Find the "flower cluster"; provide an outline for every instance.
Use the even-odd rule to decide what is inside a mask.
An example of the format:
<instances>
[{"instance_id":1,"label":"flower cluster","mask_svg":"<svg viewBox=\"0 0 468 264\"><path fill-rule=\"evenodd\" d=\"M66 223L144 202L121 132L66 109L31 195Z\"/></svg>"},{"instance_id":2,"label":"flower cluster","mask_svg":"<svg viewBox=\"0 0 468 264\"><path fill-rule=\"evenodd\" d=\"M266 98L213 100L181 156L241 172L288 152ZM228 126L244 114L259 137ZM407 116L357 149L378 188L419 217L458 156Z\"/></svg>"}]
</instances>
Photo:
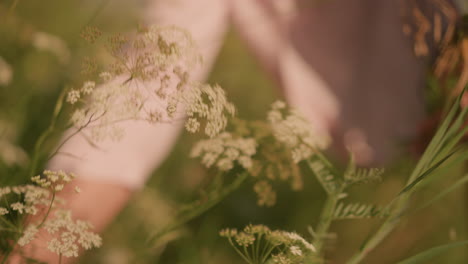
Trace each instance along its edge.
<instances>
[{"instance_id":1,"label":"flower cluster","mask_svg":"<svg viewBox=\"0 0 468 264\"><path fill-rule=\"evenodd\" d=\"M61 191L67 183L69 183L77 176L72 173L67 173L63 171L57 171L45 170L43 173L44 177L41 177L40 175L32 177L31 181L43 188L50 189L53 191Z\"/></svg>"},{"instance_id":2,"label":"flower cluster","mask_svg":"<svg viewBox=\"0 0 468 264\"><path fill-rule=\"evenodd\" d=\"M64 202L56 196L68 184L75 178L75 175L61 171L55 171L45 170L41 176L34 176L30 180L37 185L25 185L0 188L0 198L5 201L9 201L0 208L0 220L9 227L6 232L12 232L20 235L17 241L18 245L24 247L40 237L39 233L47 233L50 239L47 243L47 248L61 257L74 257L78 256L80 247L86 250L98 247L102 244L101 238L96 234L90 231L91 225L87 222L79 220L73 220L70 211L64 210L57 207ZM31 215L35 216L18 226L16 221L11 221L9 216L14 213ZM49 214L54 209L55 211L54 216L50 218ZM79 190L76 186L74 190Z\"/></svg>"},{"instance_id":3,"label":"flower cluster","mask_svg":"<svg viewBox=\"0 0 468 264\"><path fill-rule=\"evenodd\" d=\"M20 214L36 215L41 208L50 204L50 191L46 189L32 185L21 185L23 186L6 187L0 188L0 198L4 199L8 196L16 196L15 201L10 203L9 207L0 207L0 215L5 215L9 213L14 211ZM11 201L11 197L7 200ZM24 198L20 200L23 196Z\"/></svg>"},{"instance_id":4,"label":"flower cluster","mask_svg":"<svg viewBox=\"0 0 468 264\"><path fill-rule=\"evenodd\" d=\"M235 112L235 108L233 104L227 101L225 93L223 89L217 85L213 86L207 85L199 85L189 90L185 93L182 96L187 109L186 111L188 116L190 117L186 125L187 130L191 132L196 132L200 125L200 119L206 119L205 134L210 137L214 137L226 128L227 124L227 115L233 116Z\"/></svg>"},{"instance_id":5,"label":"flower cluster","mask_svg":"<svg viewBox=\"0 0 468 264\"><path fill-rule=\"evenodd\" d=\"M318 150L324 149L330 144L330 139L326 136L320 136L316 131L313 125L296 110L290 110L286 114L286 106L284 102L278 101L272 104L272 108L268 114L268 121L270 122L275 138L280 142L284 144L291 149L292 158L296 163L309 158Z\"/></svg>"},{"instance_id":6,"label":"flower cluster","mask_svg":"<svg viewBox=\"0 0 468 264\"><path fill-rule=\"evenodd\" d=\"M70 211L60 210L55 213L55 217L45 222L44 228L49 234L57 236L48 242L48 249L58 255L62 255L66 257L77 257L78 255L79 246L86 250L94 248L100 247L102 243L100 236L88 230L93 227L90 223L79 220L74 221Z\"/></svg>"},{"instance_id":7,"label":"flower cluster","mask_svg":"<svg viewBox=\"0 0 468 264\"><path fill-rule=\"evenodd\" d=\"M245 138L235 137L231 134L227 132L224 132L213 138L200 141L194 146L191 152L191 157L201 157L202 162L205 166L210 167L216 163L217 168L223 171L231 170L236 162L241 166L247 170L251 169L253 162L252 157L256 152L256 141L252 138Z\"/></svg>"},{"instance_id":8,"label":"flower cluster","mask_svg":"<svg viewBox=\"0 0 468 264\"><path fill-rule=\"evenodd\" d=\"M204 131L208 136L213 137L223 131L227 124L227 115L233 115L235 111L233 104L227 101L224 91L218 85L212 86L191 81L189 72L201 63L201 57L189 33L184 30L174 27L160 27L154 26L140 30L132 37L117 35L110 37L106 46L109 53L113 59L113 63L103 69L99 74L97 79L84 82L80 88L71 88L67 94L66 101L75 107L71 120L72 124L86 136L93 141L101 141L107 138L118 140L125 134L119 123L129 120L137 120L152 123L169 123L182 119L186 114L189 118L186 123L186 127L189 132L197 132L202 125L202 121L206 120ZM89 41L93 42L102 34L97 29L89 28L82 35ZM87 60L86 72L93 72L98 68L93 61Z\"/></svg>"},{"instance_id":9,"label":"flower cluster","mask_svg":"<svg viewBox=\"0 0 468 264\"><path fill-rule=\"evenodd\" d=\"M263 180L258 182L254 185L254 190L257 194L258 198L257 204L260 206L265 206L269 207L273 206L276 202L276 193L271 185L268 181Z\"/></svg>"},{"instance_id":10,"label":"flower cluster","mask_svg":"<svg viewBox=\"0 0 468 264\"><path fill-rule=\"evenodd\" d=\"M271 183L275 181L290 181L293 190L302 190L303 182L301 173L297 163L308 158L327 146L329 142L328 138L318 136L314 131L313 125L293 110L287 110L285 103L279 101L272 104L272 109L268 114L268 122L262 121L249 122L236 119L231 120L234 128L234 132L224 132L214 137L198 142L192 150L191 156L200 158L205 167L215 166L222 171L231 170L236 162L256 178L257 183L253 186L258 198L257 205L272 207L276 202L276 193ZM198 128L200 123L196 120L189 119L191 128ZM197 105L197 109L208 108L202 105L203 99L196 99L201 103ZM228 103L219 98L218 102ZM218 109L222 109L221 105Z\"/></svg>"},{"instance_id":11,"label":"flower cluster","mask_svg":"<svg viewBox=\"0 0 468 264\"><path fill-rule=\"evenodd\" d=\"M81 31L80 36L87 41L92 44L96 42L97 38L98 40L102 34L102 33L97 27L91 26L87 26Z\"/></svg>"},{"instance_id":12,"label":"flower cluster","mask_svg":"<svg viewBox=\"0 0 468 264\"><path fill-rule=\"evenodd\" d=\"M314 256L316 250L314 246L296 233L279 230L271 230L267 227L263 225L247 225L242 232L235 229L225 229L220 232L220 236L227 238L232 246L237 249L241 248L243 250L237 250L248 263L257 264L266 263L271 257L272 263L285 264L296 264L305 263L304 261ZM264 248L261 252L254 250L249 250L248 247L257 248Z\"/></svg>"}]
</instances>

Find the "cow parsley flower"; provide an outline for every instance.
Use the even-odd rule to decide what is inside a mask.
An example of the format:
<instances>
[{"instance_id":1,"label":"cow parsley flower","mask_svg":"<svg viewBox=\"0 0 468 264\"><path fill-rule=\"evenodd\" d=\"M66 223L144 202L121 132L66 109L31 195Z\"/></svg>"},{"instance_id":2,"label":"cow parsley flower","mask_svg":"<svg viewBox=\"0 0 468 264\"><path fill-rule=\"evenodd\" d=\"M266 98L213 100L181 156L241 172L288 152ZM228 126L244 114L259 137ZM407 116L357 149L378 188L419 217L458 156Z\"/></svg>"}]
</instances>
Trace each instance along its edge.
<instances>
[{"instance_id":1,"label":"cow parsley flower","mask_svg":"<svg viewBox=\"0 0 468 264\"><path fill-rule=\"evenodd\" d=\"M260 206L265 206L269 207L273 206L276 202L276 193L268 182L263 180L258 182L254 185L254 190L257 194L258 198L257 203Z\"/></svg>"},{"instance_id":2,"label":"cow parsley flower","mask_svg":"<svg viewBox=\"0 0 468 264\"><path fill-rule=\"evenodd\" d=\"M235 115L235 106L227 100L224 90L218 85L213 86L200 84L195 86L191 89L189 89L180 95L184 103L186 110L186 114L190 117L189 121L194 122L200 119L206 120L206 123L204 133L210 137L214 137L225 129L227 125L227 117Z\"/></svg>"},{"instance_id":3,"label":"cow parsley flower","mask_svg":"<svg viewBox=\"0 0 468 264\"><path fill-rule=\"evenodd\" d=\"M323 135L319 135L313 125L296 110L290 110L285 113L285 104L282 102L276 102L272 105L272 109L268 114L268 119L273 130L273 134L278 141L284 144L291 149L291 154L293 159L296 163L309 158L317 151L327 148L330 143L330 137Z\"/></svg>"},{"instance_id":4,"label":"cow parsley flower","mask_svg":"<svg viewBox=\"0 0 468 264\"><path fill-rule=\"evenodd\" d=\"M185 126L188 132L194 133L198 131L200 126L200 122L197 119L193 118L189 118L186 123Z\"/></svg>"},{"instance_id":5,"label":"cow parsley flower","mask_svg":"<svg viewBox=\"0 0 468 264\"><path fill-rule=\"evenodd\" d=\"M298 256L302 256L302 250L297 246L292 246L288 249L290 249L291 254Z\"/></svg>"},{"instance_id":6,"label":"cow parsley flower","mask_svg":"<svg viewBox=\"0 0 468 264\"><path fill-rule=\"evenodd\" d=\"M19 202L15 202L10 205L12 210L15 211L17 211L19 214L23 214L25 210L25 205L23 203Z\"/></svg>"},{"instance_id":7,"label":"cow parsley flower","mask_svg":"<svg viewBox=\"0 0 468 264\"><path fill-rule=\"evenodd\" d=\"M84 83L81 89L81 92L86 95L87 95L91 94L94 89L96 85L95 82L91 81L88 81Z\"/></svg>"},{"instance_id":8,"label":"cow parsley flower","mask_svg":"<svg viewBox=\"0 0 468 264\"><path fill-rule=\"evenodd\" d=\"M24 246L30 243L35 237L39 230L38 229L36 225L32 224L30 225L29 225L23 233L23 234L18 241L18 243L20 246Z\"/></svg>"},{"instance_id":9,"label":"cow parsley flower","mask_svg":"<svg viewBox=\"0 0 468 264\"><path fill-rule=\"evenodd\" d=\"M8 214L9 212L6 208L2 207L0 207L0 216Z\"/></svg>"},{"instance_id":10,"label":"cow parsley flower","mask_svg":"<svg viewBox=\"0 0 468 264\"><path fill-rule=\"evenodd\" d=\"M257 142L252 138L237 138L228 132L224 132L213 138L200 141L192 148L191 157L200 157L203 163L206 167L210 167L215 164L220 170L225 171L230 170L236 162L241 166L248 170L251 169L253 162L252 157L256 152Z\"/></svg>"},{"instance_id":11,"label":"cow parsley flower","mask_svg":"<svg viewBox=\"0 0 468 264\"><path fill-rule=\"evenodd\" d=\"M220 236L227 238L232 246L236 248L236 251L244 257L244 259L253 259L257 258L266 260L271 259L272 263L284 264L288 263L292 264L297 263L305 263L306 258L315 254L315 249L311 250L312 245L296 233L292 233L280 230L270 230L267 226L261 225L247 225L242 232L235 229L225 229L220 232ZM260 252L255 251L255 248L260 248L265 249Z\"/></svg>"},{"instance_id":12,"label":"cow parsley flower","mask_svg":"<svg viewBox=\"0 0 468 264\"><path fill-rule=\"evenodd\" d=\"M74 221L70 211L60 210L55 213L55 217L46 221L44 227L50 235L59 234L59 235L53 238L48 244L48 249L54 253L68 257L74 257L78 256L79 247L88 250L88 249L100 247L102 243L102 239L96 234L88 230L93 226L87 222L78 220Z\"/></svg>"},{"instance_id":13,"label":"cow parsley flower","mask_svg":"<svg viewBox=\"0 0 468 264\"><path fill-rule=\"evenodd\" d=\"M58 171L45 170L42 174L31 178L31 181L37 185L24 185L0 188L0 197L9 196L3 200L9 202L8 209L4 207L0 207L0 216L8 214L11 211L17 211L19 214L40 215L27 221L21 223L20 230L23 230L17 242L19 246L24 246L36 239L42 239L37 234L40 232L45 232L52 236L49 241L45 241L49 250L61 256L68 257L74 257L78 256L80 248L87 250L98 247L102 244L102 240L99 235L91 231L92 225L85 221L73 219L70 211L60 208L64 202L56 196L61 190L75 178L75 174ZM48 215L52 208L55 214ZM4 218L5 222L10 220ZM42 215L37 213L42 211Z\"/></svg>"},{"instance_id":14,"label":"cow parsley flower","mask_svg":"<svg viewBox=\"0 0 468 264\"><path fill-rule=\"evenodd\" d=\"M81 95L79 90L75 90L73 89L69 91L67 95L67 102L73 105L74 104L79 100Z\"/></svg>"}]
</instances>

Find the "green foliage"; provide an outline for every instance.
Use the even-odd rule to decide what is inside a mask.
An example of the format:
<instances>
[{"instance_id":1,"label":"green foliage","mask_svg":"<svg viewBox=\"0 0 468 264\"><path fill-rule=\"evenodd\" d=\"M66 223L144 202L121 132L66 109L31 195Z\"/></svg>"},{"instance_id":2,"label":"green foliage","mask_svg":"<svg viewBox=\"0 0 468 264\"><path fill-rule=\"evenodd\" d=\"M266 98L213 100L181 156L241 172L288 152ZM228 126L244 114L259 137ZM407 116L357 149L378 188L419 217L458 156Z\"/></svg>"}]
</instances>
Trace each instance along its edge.
<instances>
[{"instance_id":1,"label":"green foliage","mask_svg":"<svg viewBox=\"0 0 468 264\"><path fill-rule=\"evenodd\" d=\"M450 243L432 248L420 253L405 260L399 262L396 264L411 264L426 263L434 257L438 255L442 254L451 249L453 249L459 247L468 245L468 241L466 239L465 241L461 241Z\"/></svg>"},{"instance_id":2,"label":"green foliage","mask_svg":"<svg viewBox=\"0 0 468 264\"><path fill-rule=\"evenodd\" d=\"M308 160L308 165L312 172L313 172L324 189L329 195L335 194L340 192L341 185L341 181L339 178L335 167L321 155L317 155Z\"/></svg>"},{"instance_id":3,"label":"green foliage","mask_svg":"<svg viewBox=\"0 0 468 264\"><path fill-rule=\"evenodd\" d=\"M238 175L235 180L231 183L225 186L217 186L216 188L212 188L205 198L194 202L181 208L174 218L174 221L165 226L158 230L153 234L149 236L148 241L148 245L153 246L158 245L163 236L176 229L204 213L210 209L224 199L230 194L234 191L238 189L241 184L245 181L248 175L247 173L243 173Z\"/></svg>"},{"instance_id":4,"label":"green foliage","mask_svg":"<svg viewBox=\"0 0 468 264\"><path fill-rule=\"evenodd\" d=\"M357 219L361 219L375 217L385 217L385 214L383 214L383 208L376 205L368 204L356 203L352 203L346 204L340 201L336 207L333 214L333 220Z\"/></svg>"},{"instance_id":5,"label":"green foliage","mask_svg":"<svg viewBox=\"0 0 468 264\"><path fill-rule=\"evenodd\" d=\"M355 168L350 171L346 171L344 175L345 182L348 186L353 185L380 182L382 181L382 176L384 173L384 169L378 168Z\"/></svg>"}]
</instances>

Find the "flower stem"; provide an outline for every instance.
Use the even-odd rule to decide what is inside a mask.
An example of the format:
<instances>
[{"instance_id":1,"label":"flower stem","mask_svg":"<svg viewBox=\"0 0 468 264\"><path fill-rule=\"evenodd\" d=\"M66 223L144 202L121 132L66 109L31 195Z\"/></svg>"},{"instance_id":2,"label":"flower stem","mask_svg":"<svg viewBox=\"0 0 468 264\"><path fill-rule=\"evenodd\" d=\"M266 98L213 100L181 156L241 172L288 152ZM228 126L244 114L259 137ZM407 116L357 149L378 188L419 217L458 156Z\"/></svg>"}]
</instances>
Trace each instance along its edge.
<instances>
[{"instance_id":1,"label":"flower stem","mask_svg":"<svg viewBox=\"0 0 468 264\"><path fill-rule=\"evenodd\" d=\"M39 229L43 226L49 215L53 206L53 204L55 200L55 193L56 195L55 191L53 191L52 196L52 198L48 209L43 219L39 225L38 224L37 229Z\"/></svg>"},{"instance_id":2,"label":"flower stem","mask_svg":"<svg viewBox=\"0 0 468 264\"><path fill-rule=\"evenodd\" d=\"M220 191L210 195L207 201L200 205L187 212L184 211L182 212L174 218L174 221L164 227L154 235L150 238L148 243L155 244L160 238L191 220L207 211L220 202L227 196L234 191L238 189L241 184L245 181L248 175L247 173L243 173L238 175L236 179L226 187Z\"/></svg>"},{"instance_id":3,"label":"flower stem","mask_svg":"<svg viewBox=\"0 0 468 264\"><path fill-rule=\"evenodd\" d=\"M34 148L30 167L29 172L29 176L32 177L35 175L39 161L39 157L40 155L41 149L44 143L48 138L55 130L55 125L63 106L63 102L65 97L66 91L67 90L63 89L56 103L51 121L48 127L40 136L36 142Z\"/></svg>"},{"instance_id":4,"label":"flower stem","mask_svg":"<svg viewBox=\"0 0 468 264\"><path fill-rule=\"evenodd\" d=\"M313 244L317 250L318 255L323 255L323 248L324 242L326 237L333 218L333 214L335 210L337 203L339 199L337 194L330 194L327 198L321 214L319 222L317 226L316 236Z\"/></svg>"}]
</instances>

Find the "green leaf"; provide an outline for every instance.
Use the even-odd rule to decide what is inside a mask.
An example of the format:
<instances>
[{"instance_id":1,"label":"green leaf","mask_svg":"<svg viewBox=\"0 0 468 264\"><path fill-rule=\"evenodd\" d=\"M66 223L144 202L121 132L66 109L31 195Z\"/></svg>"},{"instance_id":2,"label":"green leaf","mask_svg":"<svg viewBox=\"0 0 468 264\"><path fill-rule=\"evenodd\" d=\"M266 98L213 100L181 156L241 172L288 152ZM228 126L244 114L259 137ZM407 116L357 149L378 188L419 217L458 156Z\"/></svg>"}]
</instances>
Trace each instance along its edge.
<instances>
[{"instance_id":1,"label":"green leaf","mask_svg":"<svg viewBox=\"0 0 468 264\"><path fill-rule=\"evenodd\" d=\"M456 127L460 125L460 120L463 120L466 113L466 111L464 111L460 114L455 122L453 122L460 107L460 102L464 92L464 90L457 98L448 113L439 127L419 161L410 177L409 178L408 182L413 182L421 173L423 171L432 166L432 164L435 160L439 160L441 156L446 156L447 153L451 152L451 148L457 143L453 144L447 143L447 142L451 136L453 136L453 131L457 131L459 128ZM451 126L452 123L456 126Z\"/></svg>"},{"instance_id":2,"label":"green leaf","mask_svg":"<svg viewBox=\"0 0 468 264\"><path fill-rule=\"evenodd\" d=\"M413 190L416 185L423 180L432 173L438 168L456 152L453 152L443 158L431 167L429 168L425 171L419 176L414 180L407 185L397 196L398 197Z\"/></svg>"},{"instance_id":3,"label":"green leaf","mask_svg":"<svg viewBox=\"0 0 468 264\"><path fill-rule=\"evenodd\" d=\"M328 194L333 194L341 192L341 184L342 186L340 179L336 176L338 175L335 168L331 164L326 158L319 154L318 154L313 157L307 161L310 168L315 175L322 186Z\"/></svg>"},{"instance_id":4,"label":"green leaf","mask_svg":"<svg viewBox=\"0 0 468 264\"><path fill-rule=\"evenodd\" d=\"M149 236L147 243L150 245L156 245L163 236L176 229L204 213L216 205L220 202L226 197L233 192L238 189L243 182L247 179L248 173L245 172L238 175L234 181L230 183L225 187L218 191L215 191L209 194L206 201L196 201L180 210L174 218L174 221L163 227L159 230Z\"/></svg>"},{"instance_id":5,"label":"green leaf","mask_svg":"<svg viewBox=\"0 0 468 264\"><path fill-rule=\"evenodd\" d=\"M380 182L382 179L382 174L384 173L384 169L378 168L353 168L352 170L348 170L344 176L346 185L361 184L376 182Z\"/></svg>"},{"instance_id":6,"label":"green leaf","mask_svg":"<svg viewBox=\"0 0 468 264\"><path fill-rule=\"evenodd\" d=\"M399 262L396 264L411 264L424 263L428 263L427 261L438 255L442 254L448 250L458 247L468 245L468 240L463 241L455 242L435 247L420 253L405 260Z\"/></svg>"},{"instance_id":7,"label":"green leaf","mask_svg":"<svg viewBox=\"0 0 468 264\"><path fill-rule=\"evenodd\" d=\"M409 209L409 208L404 211L399 215L396 217L401 217L401 216L414 213L419 211L427 207L446 196L448 194L463 186L464 184L468 182L468 174L467 174L449 187L445 189L441 192L428 201L419 206L414 209Z\"/></svg>"},{"instance_id":8,"label":"green leaf","mask_svg":"<svg viewBox=\"0 0 468 264\"><path fill-rule=\"evenodd\" d=\"M443 163L440 168L435 171L428 176L424 181L419 183L419 187L417 188L421 188L427 185L432 183L437 180L441 177L445 177L450 171L452 169L457 166L461 166L462 165L467 161L468 161L468 149L464 148L466 149L458 150L456 151L460 154L454 155Z\"/></svg>"},{"instance_id":9,"label":"green leaf","mask_svg":"<svg viewBox=\"0 0 468 264\"><path fill-rule=\"evenodd\" d=\"M378 206L372 204L352 203L349 204L339 203L334 211L332 216L334 220L357 219L369 218L378 216L383 217L386 215L381 214L382 208Z\"/></svg>"}]
</instances>

